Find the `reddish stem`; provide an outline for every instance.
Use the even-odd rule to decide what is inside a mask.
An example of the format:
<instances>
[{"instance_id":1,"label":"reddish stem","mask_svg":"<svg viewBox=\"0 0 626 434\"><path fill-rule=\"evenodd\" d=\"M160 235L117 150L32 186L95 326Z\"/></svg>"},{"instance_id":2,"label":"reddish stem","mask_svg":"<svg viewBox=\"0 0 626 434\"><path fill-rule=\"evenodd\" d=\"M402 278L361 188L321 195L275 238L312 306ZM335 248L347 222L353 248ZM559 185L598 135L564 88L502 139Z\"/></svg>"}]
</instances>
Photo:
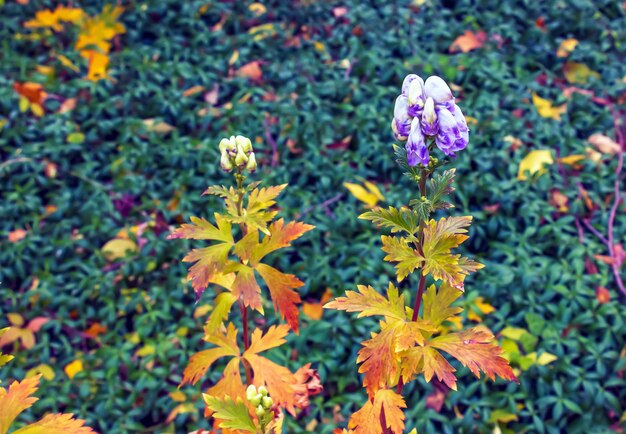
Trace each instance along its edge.
<instances>
[{"instance_id":1,"label":"reddish stem","mask_svg":"<svg viewBox=\"0 0 626 434\"><path fill-rule=\"evenodd\" d=\"M418 285L418 289L413 309L412 321L417 321L425 287L426 277L420 269L420 279ZM418 241L416 245L418 251L422 257L424 256L423 249L425 221L421 220L418 230ZM427 170L422 170L419 187L420 196L426 196L426 185L428 174ZM401 394L404 386L402 377L401 375L396 390L398 394Z\"/></svg>"},{"instance_id":2,"label":"reddish stem","mask_svg":"<svg viewBox=\"0 0 626 434\"><path fill-rule=\"evenodd\" d=\"M244 350L248 349L250 345L249 333L248 318L248 308L243 304L242 300L239 300L239 304L242 317L243 336ZM252 384L252 375L250 367L247 363L244 362L244 366L246 379L246 385Z\"/></svg>"}]
</instances>

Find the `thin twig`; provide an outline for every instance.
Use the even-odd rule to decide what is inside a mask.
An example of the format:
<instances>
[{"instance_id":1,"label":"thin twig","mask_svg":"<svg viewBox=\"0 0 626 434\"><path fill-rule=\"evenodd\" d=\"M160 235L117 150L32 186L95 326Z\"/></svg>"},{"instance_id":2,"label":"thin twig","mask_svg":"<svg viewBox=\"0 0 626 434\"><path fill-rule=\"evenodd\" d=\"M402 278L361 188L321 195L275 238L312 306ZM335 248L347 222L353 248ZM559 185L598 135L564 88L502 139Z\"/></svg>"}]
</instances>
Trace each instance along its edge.
<instances>
[{"instance_id":1,"label":"thin twig","mask_svg":"<svg viewBox=\"0 0 626 434\"><path fill-rule=\"evenodd\" d=\"M318 207L322 207L326 208L330 205L338 201L343 197L343 193L338 193L338 194L329 199L325 200L325 201L318 204L312 205L304 209L300 214L300 218L306 214L310 213L312 211L316 208Z\"/></svg>"},{"instance_id":2,"label":"thin twig","mask_svg":"<svg viewBox=\"0 0 626 434\"><path fill-rule=\"evenodd\" d=\"M272 148L271 167L276 167L278 164L279 155L278 152L278 146L275 140L271 135L270 130L269 115L266 115L264 121L264 134L266 139Z\"/></svg>"}]
</instances>

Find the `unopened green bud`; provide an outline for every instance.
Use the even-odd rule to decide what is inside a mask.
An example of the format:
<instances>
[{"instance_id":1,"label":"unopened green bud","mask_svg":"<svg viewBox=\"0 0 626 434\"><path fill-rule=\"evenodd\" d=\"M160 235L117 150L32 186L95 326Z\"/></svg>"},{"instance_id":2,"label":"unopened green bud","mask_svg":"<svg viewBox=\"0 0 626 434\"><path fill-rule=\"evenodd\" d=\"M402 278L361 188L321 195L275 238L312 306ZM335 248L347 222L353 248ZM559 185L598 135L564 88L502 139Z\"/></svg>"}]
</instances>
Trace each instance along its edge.
<instances>
[{"instance_id":1,"label":"unopened green bud","mask_svg":"<svg viewBox=\"0 0 626 434\"><path fill-rule=\"evenodd\" d=\"M255 407L259 406L262 402L262 395L258 394L249 399L250 403Z\"/></svg>"},{"instance_id":2,"label":"unopened green bud","mask_svg":"<svg viewBox=\"0 0 626 434\"><path fill-rule=\"evenodd\" d=\"M265 415L266 413L264 408L260 405L258 406L257 406L255 410L255 414L259 417L261 417Z\"/></svg>"},{"instance_id":3,"label":"unopened green bud","mask_svg":"<svg viewBox=\"0 0 626 434\"><path fill-rule=\"evenodd\" d=\"M257 395L257 390L255 386L253 385L249 385L246 390L246 396L249 401Z\"/></svg>"},{"instance_id":4,"label":"unopened green bud","mask_svg":"<svg viewBox=\"0 0 626 434\"><path fill-rule=\"evenodd\" d=\"M264 408L269 409L272 407L273 403L272 397L266 396L262 398L262 404Z\"/></svg>"},{"instance_id":5,"label":"unopened green bud","mask_svg":"<svg viewBox=\"0 0 626 434\"><path fill-rule=\"evenodd\" d=\"M258 389L258 393L262 395L263 396L267 396L268 394L268 392L265 386L260 386Z\"/></svg>"},{"instance_id":6,"label":"unopened green bud","mask_svg":"<svg viewBox=\"0 0 626 434\"><path fill-rule=\"evenodd\" d=\"M246 169L250 171L250 172L254 172L257 168L257 164L254 151L253 152L249 154L248 161L246 165Z\"/></svg>"},{"instance_id":7,"label":"unopened green bud","mask_svg":"<svg viewBox=\"0 0 626 434\"><path fill-rule=\"evenodd\" d=\"M244 153L248 154L253 151L251 142L249 138L239 135L235 138L236 145L242 149Z\"/></svg>"}]
</instances>

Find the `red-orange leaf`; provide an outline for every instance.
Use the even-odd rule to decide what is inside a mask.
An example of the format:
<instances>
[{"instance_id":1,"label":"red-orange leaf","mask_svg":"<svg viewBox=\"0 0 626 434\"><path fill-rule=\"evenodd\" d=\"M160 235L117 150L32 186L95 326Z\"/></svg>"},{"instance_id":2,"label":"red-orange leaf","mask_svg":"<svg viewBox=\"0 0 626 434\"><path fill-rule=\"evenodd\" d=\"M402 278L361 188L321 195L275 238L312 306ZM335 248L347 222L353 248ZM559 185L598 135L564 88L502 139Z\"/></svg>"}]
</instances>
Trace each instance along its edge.
<instances>
[{"instance_id":1,"label":"red-orange leaf","mask_svg":"<svg viewBox=\"0 0 626 434\"><path fill-rule=\"evenodd\" d=\"M245 387L242 382L240 370L240 358L233 358L227 365L224 370L222 378L213 386L207 390L206 394L210 396L223 397L229 397L235 400L240 397L245 403ZM212 413L208 406L205 410L205 417L209 417Z\"/></svg>"},{"instance_id":2,"label":"red-orange leaf","mask_svg":"<svg viewBox=\"0 0 626 434\"><path fill-rule=\"evenodd\" d=\"M504 351L493 342L494 336L489 330L483 327L476 327L465 331L437 337L431 340L428 345L446 352L454 357L467 367L478 377L480 377L480 371L484 372L491 380L495 380L496 375L506 380L517 381L516 377L509 365L507 360L500 356Z\"/></svg>"},{"instance_id":3,"label":"red-orange leaf","mask_svg":"<svg viewBox=\"0 0 626 434\"><path fill-rule=\"evenodd\" d=\"M385 389L381 389L376 394L373 401L368 400L361 409L354 413L350 419L349 424L349 428L354 430L354 434L379 434L383 431L380 420L381 410L384 409L387 428L394 434L399 434L403 432L404 428L404 415L402 409L407 407L403 397L391 390Z\"/></svg>"},{"instance_id":4,"label":"red-orange leaf","mask_svg":"<svg viewBox=\"0 0 626 434\"><path fill-rule=\"evenodd\" d=\"M254 385L258 387L262 385L266 386L270 395L276 404L286 407L291 413L295 403L295 396L293 386L296 382L295 376L286 368L275 363L266 358L250 352L246 352L243 357L250 365L254 374Z\"/></svg>"},{"instance_id":5,"label":"red-orange leaf","mask_svg":"<svg viewBox=\"0 0 626 434\"><path fill-rule=\"evenodd\" d=\"M260 262L263 257L272 252L279 249L290 246L290 243L301 236L306 232L312 230L314 226L299 222L291 222L284 224L284 219L279 219L271 224L268 230L269 230L270 235L265 237L259 245L255 249L250 259L250 264L255 265Z\"/></svg>"},{"instance_id":6,"label":"red-orange leaf","mask_svg":"<svg viewBox=\"0 0 626 434\"><path fill-rule=\"evenodd\" d=\"M261 290L255 278L253 269L241 264L236 267L237 273L233 284L232 291L233 295L240 297L244 304L244 306L248 306L256 310L261 313L263 313L262 301L260 296Z\"/></svg>"},{"instance_id":7,"label":"red-orange leaf","mask_svg":"<svg viewBox=\"0 0 626 434\"><path fill-rule=\"evenodd\" d=\"M31 378L26 379L21 382L16 381L11 384L8 389L0 387L0 433L6 433L14 420L21 412L30 407L39 399L32 396L36 391L39 384L40 374Z\"/></svg>"},{"instance_id":8,"label":"red-orange leaf","mask_svg":"<svg viewBox=\"0 0 626 434\"><path fill-rule=\"evenodd\" d=\"M301 299L297 292L292 289L302 287L304 283L293 275L283 273L270 266L261 263L256 266L256 271L260 274L269 289L274 305L276 309L294 331L298 334L298 320L299 310L297 304L301 303Z\"/></svg>"},{"instance_id":9,"label":"red-orange leaf","mask_svg":"<svg viewBox=\"0 0 626 434\"><path fill-rule=\"evenodd\" d=\"M371 399L378 390L387 386L390 381L389 379L394 379L398 372L399 367L396 352L396 332L400 323L395 323L382 329L380 333L363 343L364 348L359 351L357 363L362 363L359 369L359 373L365 373L363 383Z\"/></svg>"},{"instance_id":10,"label":"red-orange leaf","mask_svg":"<svg viewBox=\"0 0 626 434\"><path fill-rule=\"evenodd\" d=\"M48 414L39 421L17 430L12 434L89 434L96 433L89 427L84 426L85 421L73 418L73 414Z\"/></svg>"}]
</instances>

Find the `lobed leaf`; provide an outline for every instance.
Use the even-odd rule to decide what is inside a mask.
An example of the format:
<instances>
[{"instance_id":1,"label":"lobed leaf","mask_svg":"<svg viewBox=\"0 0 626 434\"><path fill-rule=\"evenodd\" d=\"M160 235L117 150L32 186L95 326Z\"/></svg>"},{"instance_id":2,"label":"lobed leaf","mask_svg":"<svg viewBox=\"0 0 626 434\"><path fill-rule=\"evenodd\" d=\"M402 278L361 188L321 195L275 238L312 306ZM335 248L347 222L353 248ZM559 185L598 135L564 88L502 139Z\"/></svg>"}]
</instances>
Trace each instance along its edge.
<instances>
[{"instance_id":1,"label":"lobed leaf","mask_svg":"<svg viewBox=\"0 0 626 434\"><path fill-rule=\"evenodd\" d=\"M473 374L480 378L480 371L484 372L490 380L495 380L496 375L504 379L512 381L518 381L507 360L500 356L504 352L498 345L493 342L494 338L493 334L487 329L483 327L476 327L465 331L457 333L452 333L434 338L428 342L428 345L446 352L454 357L461 362L464 366L468 367Z\"/></svg>"},{"instance_id":2,"label":"lobed leaf","mask_svg":"<svg viewBox=\"0 0 626 434\"><path fill-rule=\"evenodd\" d=\"M381 208L376 210L369 211L360 215L359 219L368 220L381 227L390 228L391 233L405 232L412 236L418 231L420 221L420 217L418 213L405 207L399 208L390 207L386 209Z\"/></svg>"},{"instance_id":3,"label":"lobed leaf","mask_svg":"<svg viewBox=\"0 0 626 434\"><path fill-rule=\"evenodd\" d=\"M267 285L276 310L297 334L299 330L299 310L297 304L301 303L301 297L292 289L301 287L305 284L293 275L285 274L270 266L261 263L256 266L256 270L261 276Z\"/></svg>"},{"instance_id":4,"label":"lobed leaf","mask_svg":"<svg viewBox=\"0 0 626 434\"><path fill-rule=\"evenodd\" d=\"M89 434L96 433L89 427L84 426L85 421L73 418L73 414L48 414L39 421L17 430L12 433L15 434Z\"/></svg>"},{"instance_id":5,"label":"lobed leaf","mask_svg":"<svg viewBox=\"0 0 626 434\"><path fill-rule=\"evenodd\" d=\"M394 319L403 320L406 318L404 296L399 296L397 288L390 283L388 289L386 298L371 286L357 285L359 292L351 291L346 291L346 297L339 297L325 304L323 308L342 310L349 312L360 312L358 318L370 316L379 315Z\"/></svg>"},{"instance_id":6,"label":"lobed leaf","mask_svg":"<svg viewBox=\"0 0 626 434\"><path fill-rule=\"evenodd\" d=\"M220 420L219 427L223 429L227 429L240 430L246 432L257 433L257 428L249 412L248 407L244 401L240 398L235 399L228 397L220 398L222 397L211 396L207 394L203 394L204 401L209 409L214 412L214 418Z\"/></svg>"},{"instance_id":7,"label":"lobed leaf","mask_svg":"<svg viewBox=\"0 0 626 434\"><path fill-rule=\"evenodd\" d=\"M432 326L437 327L445 320L456 315L462 311L463 308L451 306L452 303L461 296L462 292L449 284L444 282L440 286L438 291L435 285L431 285L425 292L423 298L423 319L429 322Z\"/></svg>"},{"instance_id":8,"label":"lobed leaf","mask_svg":"<svg viewBox=\"0 0 626 434\"><path fill-rule=\"evenodd\" d=\"M180 238L202 240L214 240L221 241L226 243L233 244L234 242L232 234L232 225L228 220L216 212L215 215L217 227L213 225L205 219L196 217L190 217L192 224L184 224L179 228L175 229L166 239L175 239Z\"/></svg>"},{"instance_id":9,"label":"lobed leaf","mask_svg":"<svg viewBox=\"0 0 626 434\"><path fill-rule=\"evenodd\" d=\"M403 432L405 416L402 409L406 408L406 404L403 397L392 390L386 389L381 389L376 394L373 400L367 400L361 409L354 413L350 419L348 427L353 430L353 434L379 434L384 431L381 424L381 413L384 408L386 424L386 428L390 429L392 434L399 434Z\"/></svg>"},{"instance_id":10,"label":"lobed leaf","mask_svg":"<svg viewBox=\"0 0 626 434\"><path fill-rule=\"evenodd\" d=\"M402 238L387 236L382 236L382 250L387 254L384 258L385 261L398 263L395 265L398 283L400 282L416 269L422 265L424 258L419 254L417 250L410 247L406 239Z\"/></svg>"},{"instance_id":11,"label":"lobed leaf","mask_svg":"<svg viewBox=\"0 0 626 434\"><path fill-rule=\"evenodd\" d=\"M36 391L39 385L39 380L41 376L39 375L26 379L20 382L16 381L11 384L8 389L0 386L0 434L6 433L17 416L25 410L31 407L38 399L32 396Z\"/></svg>"},{"instance_id":12,"label":"lobed leaf","mask_svg":"<svg viewBox=\"0 0 626 434\"><path fill-rule=\"evenodd\" d=\"M386 387L388 383L392 383L399 371L399 357L396 353L396 349L397 331L400 324L398 321L384 327L377 335L371 339L363 342L363 347L358 353L357 363L362 363L359 369L359 373L364 373L363 385L366 389L370 398L374 397L377 391Z\"/></svg>"}]
</instances>

